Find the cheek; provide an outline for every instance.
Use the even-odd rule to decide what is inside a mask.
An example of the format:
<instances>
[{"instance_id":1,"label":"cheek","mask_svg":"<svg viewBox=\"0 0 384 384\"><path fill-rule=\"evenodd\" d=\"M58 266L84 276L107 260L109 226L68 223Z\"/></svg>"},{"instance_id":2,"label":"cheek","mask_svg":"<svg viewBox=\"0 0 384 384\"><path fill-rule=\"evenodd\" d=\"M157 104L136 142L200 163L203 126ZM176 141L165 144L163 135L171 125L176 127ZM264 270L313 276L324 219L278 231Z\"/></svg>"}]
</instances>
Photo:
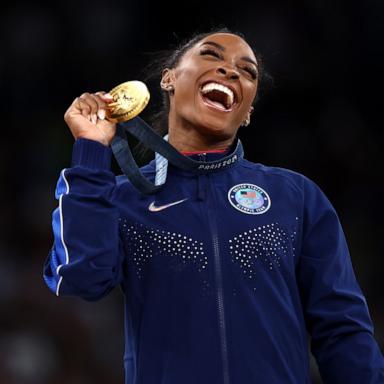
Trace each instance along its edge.
<instances>
[{"instance_id":1,"label":"cheek","mask_svg":"<svg viewBox=\"0 0 384 384\"><path fill-rule=\"evenodd\" d=\"M177 104L182 104L178 107L183 107L183 104L192 102L195 95L195 82L192 80L194 79L192 71L185 71L183 75L178 78L175 84L175 90L174 99Z\"/></svg>"},{"instance_id":2,"label":"cheek","mask_svg":"<svg viewBox=\"0 0 384 384\"><path fill-rule=\"evenodd\" d=\"M198 76L197 69L192 65L187 65L189 66L184 66L177 71L176 74L176 79L175 86L183 89L186 90L193 88L196 83Z\"/></svg>"},{"instance_id":3,"label":"cheek","mask_svg":"<svg viewBox=\"0 0 384 384\"><path fill-rule=\"evenodd\" d=\"M257 90L257 85L256 88L253 84L250 86L243 87L243 102L241 108L241 110L245 113L247 113L252 105L256 96Z\"/></svg>"},{"instance_id":4,"label":"cheek","mask_svg":"<svg viewBox=\"0 0 384 384\"><path fill-rule=\"evenodd\" d=\"M255 84L249 84L243 88L244 90L244 95L247 102L247 104L248 102L251 106L253 102L257 92L258 86L258 82Z\"/></svg>"}]
</instances>

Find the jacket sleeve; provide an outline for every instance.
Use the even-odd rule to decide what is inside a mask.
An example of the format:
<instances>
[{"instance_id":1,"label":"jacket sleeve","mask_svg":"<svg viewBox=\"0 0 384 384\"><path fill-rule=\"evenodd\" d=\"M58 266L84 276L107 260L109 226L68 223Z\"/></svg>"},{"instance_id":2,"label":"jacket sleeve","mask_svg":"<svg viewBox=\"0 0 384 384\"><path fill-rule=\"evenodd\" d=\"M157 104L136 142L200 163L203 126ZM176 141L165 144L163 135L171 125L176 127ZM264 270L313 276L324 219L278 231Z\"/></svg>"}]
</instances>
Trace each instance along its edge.
<instances>
[{"instance_id":1,"label":"jacket sleeve","mask_svg":"<svg viewBox=\"0 0 384 384\"><path fill-rule=\"evenodd\" d=\"M44 279L50 290L57 295L73 295L81 297L87 300L96 300L111 291L122 279L122 265L124 254L119 235L118 226L118 211L113 202L116 192L115 175L110 171L111 157L111 149L95 141L84 139L79 139L74 142L71 167L63 170L60 175L56 189L56 198L59 203L52 216L52 225L54 242L44 265Z\"/></svg>"},{"instance_id":2,"label":"jacket sleeve","mask_svg":"<svg viewBox=\"0 0 384 384\"><path fill-rule=\"evenodd\" d=\"M311 337L311 351L317 362L321 376L325 384L384 384L384 358L374 337L374 330L365 298L356 279L345 238L337 214L328 200L315 183L306 180L304 190L304 211L301 252L297 268L297 276L306 322L307 329Z\"/></svg>"}]
</instances>

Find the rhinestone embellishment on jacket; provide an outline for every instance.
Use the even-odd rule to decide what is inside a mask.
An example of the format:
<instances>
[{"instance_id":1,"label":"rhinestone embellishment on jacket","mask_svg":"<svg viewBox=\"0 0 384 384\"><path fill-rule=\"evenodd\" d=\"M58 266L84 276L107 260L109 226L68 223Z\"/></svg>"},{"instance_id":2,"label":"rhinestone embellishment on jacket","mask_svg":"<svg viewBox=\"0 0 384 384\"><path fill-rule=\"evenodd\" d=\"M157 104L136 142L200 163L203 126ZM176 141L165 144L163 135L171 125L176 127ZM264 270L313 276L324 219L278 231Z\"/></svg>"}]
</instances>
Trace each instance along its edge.
<instances>
[{"instance_id":1,"label":"rhinestone embellishment on jacket","mask_svg":"<svg viewBox=\"0 0 384 384\"><path fill-rule=\"evenodd\" d=\"M265 264L269 270L281 267L282 258L286 258L291 250L295 251L294 243L296 234L296 230L289 234L276 223L259 226L241 233L229 240L229 246L231 257L231 261L239 267L245 276L252 280L257 274L258 270L257 259Z\"/></svg>"},{"instance_id":2,"label":"rhinestone embellishment on jacket","mask_svg":"<svg viewBox=\"0 0 384 384\"><path fill-rule=\"evenodd\" d=\"M196 240L184 234L161 230L148 228L141 224L128 222L126 219L120 219L120 228L124 237L127 241L127 250L129 255L133 258L134 266L138 278L142 277L144 267L151 259L167 255L177 259L184 264L191 263L195 265L200 273L208 267L208 258L205 253L203 243Z\"/></svg>"}]
</instances>

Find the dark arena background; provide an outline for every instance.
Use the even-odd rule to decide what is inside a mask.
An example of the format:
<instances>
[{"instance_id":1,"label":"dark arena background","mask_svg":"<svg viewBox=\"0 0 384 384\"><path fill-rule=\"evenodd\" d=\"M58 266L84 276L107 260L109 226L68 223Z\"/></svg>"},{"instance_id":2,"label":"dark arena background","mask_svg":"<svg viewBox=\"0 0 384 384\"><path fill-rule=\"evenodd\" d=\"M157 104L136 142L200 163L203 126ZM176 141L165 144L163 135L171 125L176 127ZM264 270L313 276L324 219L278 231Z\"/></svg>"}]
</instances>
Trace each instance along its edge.
<instances>
[{"instance_id":1,"label":"dark arena background","mask_svg":"<svg viewBox=\"0 0 384 384\"><path fill-rule=\"evenodd\" d=\"M73 138L63 119L63 114L74 98L86 91L109 90L121 82L140 78L142 69L151 59L150 53L171 47L195 31L205 31L216 26L225 26L242 33L264 58L265 67L274 80L260 95L250 126L241 128L240 133L248 160L292 169L304 174L319 184L337 210L347 238L357 279L366 297L375 328L375 338L384 350L384 231L383 154L384 2L380 0L303 0L299 1L273 0L254 2L191 2L99 1L85 2L70 0L46 4L35 2L9 3L0 10L1 147L0 154L0 384L99 384L123 382L123 325L122 296L118 289L99 302L90 303L73 298L56 298L45 285L42 276L43 263L52 244L51 215L56 206L54 191L61 169L70 166ZM159 89L157 84L150 84L152 107L158 102ZM314 384L321 384L316 364L312 358L312 379Z\"/></svg>"}]
</instances>

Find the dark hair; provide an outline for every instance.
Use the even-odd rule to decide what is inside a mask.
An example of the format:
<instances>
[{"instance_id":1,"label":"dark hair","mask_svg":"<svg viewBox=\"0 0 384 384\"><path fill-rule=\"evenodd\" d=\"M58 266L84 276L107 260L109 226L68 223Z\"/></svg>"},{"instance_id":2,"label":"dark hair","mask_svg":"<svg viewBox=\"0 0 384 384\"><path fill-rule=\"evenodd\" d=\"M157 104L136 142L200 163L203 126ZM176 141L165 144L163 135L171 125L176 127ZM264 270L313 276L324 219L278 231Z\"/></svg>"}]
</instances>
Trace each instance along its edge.
<instances>
[{"instance_id":1,"label":"dark hair","mask_svg":"<svg viewBox=\"0 0 384 384\"><path fill-rule=\"evenodd\" d=\"M193 47L207 36L217 33L229 33L240 37L245 40L243 33L232 31L225 27L219 27L206 32L200 33L196 33L187 39L182 41L176 47L166 50L156 52L153 56L150 64L145 67L143 71L143 78L150 88L155 88L161 92L161 98L160 105L153 107L157 110L151 112L149 116L145 118L159 135L164 136L168 131L168 116L170 104L168 93L160 88L160 82L163 69L168 68L175 68L188 50ZM256 58L258 63L258 78L259 80L257 93L253 103L254 105L259 98L260 91L264 86L265 82L272 79L264 70L261 55L253 49ZM141 162L145 162L150 158L151 151L139 142L134 149L135 154Z\"/></svg>"}]
</instances>

